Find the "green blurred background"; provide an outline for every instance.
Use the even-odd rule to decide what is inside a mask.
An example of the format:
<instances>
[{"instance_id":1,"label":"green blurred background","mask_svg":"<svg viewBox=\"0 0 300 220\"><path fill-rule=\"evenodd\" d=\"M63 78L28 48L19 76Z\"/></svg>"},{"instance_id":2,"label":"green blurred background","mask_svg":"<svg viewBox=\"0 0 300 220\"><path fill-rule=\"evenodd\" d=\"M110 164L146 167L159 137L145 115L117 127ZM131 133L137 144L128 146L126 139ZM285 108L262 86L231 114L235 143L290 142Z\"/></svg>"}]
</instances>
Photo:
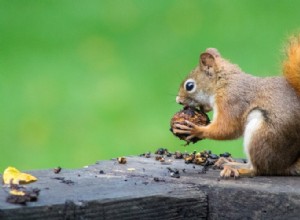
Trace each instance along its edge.
<instances>
[{"instance_id":1,"label":"green blurred background","mask_svg":"<svg viewBox=\"0 0 300 220\"><path fill-rule=\"evenodd\" d=\"M232 141L212 141L206 140L187 147L169 132L169 121L173 114L182 107L174 102L179 85L187 73L197 65L199 53L208 47L216 47L227 58L240 65L245 72L263 76L279 74L283 46L286 39L300 27L299 1L281 1L267 0L251 1L233 0L229 1L195 0L184 1L166 0L162 1L128 0L80 0L0 0L0 144L1 148L0 171L10 164L21 169L41 169L59 166L71 168L80 167L93 163L97 160L126 155L135 155L148 151L154 152L158 147L165 147L172 151L176 150L187 151L210 149L217 153L228 151L237 157L243 157L242 140Z\"/></svg>"}]
</instances>

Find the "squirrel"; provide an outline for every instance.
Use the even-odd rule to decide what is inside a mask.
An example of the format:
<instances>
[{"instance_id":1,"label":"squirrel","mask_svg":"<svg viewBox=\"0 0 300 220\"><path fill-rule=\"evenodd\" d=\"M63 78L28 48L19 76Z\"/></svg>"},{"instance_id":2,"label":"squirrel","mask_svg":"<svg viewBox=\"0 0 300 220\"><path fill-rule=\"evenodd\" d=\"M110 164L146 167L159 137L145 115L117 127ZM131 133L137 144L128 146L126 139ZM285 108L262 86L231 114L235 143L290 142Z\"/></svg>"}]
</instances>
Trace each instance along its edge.
<instances>
[{"instance_id":1,"label":"squirrel","mask_svg":"<svg viewBox=\"0 0 300 220\"><path fill-rule=\"evenodd\" d=\"M267 77L256 77L243 72L238 66L221 57L217 49L209 48L200 55L199 64L186 78L181 84L175 101L181 105L199 108L206 112L213 110L212 122L206 126L199 126L187 121L185 125L177 123L173 132L187 135L186 141L196 137L201 139L205 138L217 140L230 140L243 136L243 146L248 162L244 164L231 161L225 158L220 158L216 163L222 170L219 176L226 177L272 175L295 176L300 175L300 36L292 36L286 49L287 57L283 64L283 76Z\"/></svg>"}]
</instances>

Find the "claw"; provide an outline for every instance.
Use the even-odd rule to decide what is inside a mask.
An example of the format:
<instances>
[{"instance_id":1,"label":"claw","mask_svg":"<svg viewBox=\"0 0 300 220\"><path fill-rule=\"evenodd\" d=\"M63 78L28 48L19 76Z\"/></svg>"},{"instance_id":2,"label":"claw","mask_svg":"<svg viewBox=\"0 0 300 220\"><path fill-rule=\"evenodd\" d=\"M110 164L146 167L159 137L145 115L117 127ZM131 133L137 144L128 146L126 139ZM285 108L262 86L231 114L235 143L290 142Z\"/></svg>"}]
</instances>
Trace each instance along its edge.
<instances>
[{"instance_id":1,"label":"claw","mask_svg":"<svg viewBox=\"0 0 300 220\"><path fill-rule=\"evenodd\" d=\"M189 142L190 141L197 136L193 135L191 135L187 137L186 138L185 140Z\"/></svg>"},{"instance_id":2,"label":"claw","mask_svg":"<svg viewBox=\"0 0 300 220\"><path fill-rule=\"evenodd\" d=\"M235 178L239 177L239 173L238 170L229 166L224 166L224 169L220 172L220 176L224 178L234 177Z\"/></svg>"},{"instance_id":3,"label":"claw","mask_svg":"<svg viewBox=\"0 0 300 220\"><path fill-rule=\"evenodd\" d=\"M173 133L176 134L190 134L190 132L191 131L187 130L173 129Z\"/></svg>"},{"instance_id":4,"label":"claw","mask_svg":"<svg viewBox=\"0 0 300 220\"><path fill-rule=\"evenodd\" d=\"M195 128L197 126L195 124L187 120L185 120L185 123L189 126L191 127L189 128Z\"/></svg>"},{"instance_id":5,"label":"claw","mask_svg":"<svg viewBox=\"0 0 300 220\"><path fill-rule=\"evenodd\" d=\"M185 125L184 125L178 123L174 125L177 127L176 128L183 130L191 130L191 128Z\"/></svg>"}]
</instances>

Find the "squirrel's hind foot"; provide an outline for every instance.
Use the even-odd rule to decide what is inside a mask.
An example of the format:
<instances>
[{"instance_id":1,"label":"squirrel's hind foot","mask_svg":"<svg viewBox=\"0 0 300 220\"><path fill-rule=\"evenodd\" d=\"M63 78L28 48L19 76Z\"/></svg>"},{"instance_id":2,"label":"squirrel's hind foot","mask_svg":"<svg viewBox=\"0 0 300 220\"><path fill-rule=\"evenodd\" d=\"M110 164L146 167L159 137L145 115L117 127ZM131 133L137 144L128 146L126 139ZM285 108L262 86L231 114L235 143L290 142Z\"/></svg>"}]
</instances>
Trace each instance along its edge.
<instances>
[{"instance_id":1,"label":"squirrel's hind foot","mask_svg":"<svg viewBox=\"0 0 300 220\"><path fill-rule=\"evenodd\" d=\"M232 167L227 165L225 165L223 169L220 173L220 177L224 178L235 177L233 178L238 178L239 176L239 174L238 169Z\"/></svg>"}]
</instances>

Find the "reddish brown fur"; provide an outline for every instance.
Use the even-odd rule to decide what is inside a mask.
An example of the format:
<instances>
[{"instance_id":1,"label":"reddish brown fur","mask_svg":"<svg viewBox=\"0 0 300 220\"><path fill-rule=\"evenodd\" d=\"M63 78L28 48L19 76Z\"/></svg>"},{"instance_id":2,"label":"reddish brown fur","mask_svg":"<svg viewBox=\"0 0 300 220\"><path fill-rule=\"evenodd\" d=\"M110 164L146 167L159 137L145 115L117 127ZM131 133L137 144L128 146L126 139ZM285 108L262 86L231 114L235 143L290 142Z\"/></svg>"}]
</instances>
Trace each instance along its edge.
<instances>
[{"instance_id":1,"label":"reddish brown fur","mask_svg":"<svg viewBox=\"0 0 300 220\"><path fill-rule=\"evenodd\" d=\"M283 64L283 73L287 80L297 92L299 96L300 92L300 36L296 37L292 37L290 41L290 45L288 46L286 51L287 57L286 61Z\"/></svg>"},{"instance_id":2,"label":"reddish brown fur","mask_svg":"<svg viewBox=\"0 0 300 220\"><path fill-rule=\"evenodd\" d=\"M216 49L208 49L201 55L199 65L195 70L190 73L187 79L194 79L197 87L195 92L190 93L183 88L184 83L181 85L177 99L178 102L184 105L199 106L207 111L214 110L214 117L211 124L205 127L195 126L183 128L179 131L191 135L190 137L207 138L221 140L234 139L244 135L245 141L245 149L249 162L248 170L243 167L243 173L248 173L256 175L300 175L300 60L300 37L291 41L288 51L288 57L284 64L284 77L270 77L262 78L256 77L243 73L237 66L222 58ZM236 163L228 163L228 171L230 166L239 169ZM220 174L225 176L229 173L225 170Z\"/></svg>"}]
</instances>

